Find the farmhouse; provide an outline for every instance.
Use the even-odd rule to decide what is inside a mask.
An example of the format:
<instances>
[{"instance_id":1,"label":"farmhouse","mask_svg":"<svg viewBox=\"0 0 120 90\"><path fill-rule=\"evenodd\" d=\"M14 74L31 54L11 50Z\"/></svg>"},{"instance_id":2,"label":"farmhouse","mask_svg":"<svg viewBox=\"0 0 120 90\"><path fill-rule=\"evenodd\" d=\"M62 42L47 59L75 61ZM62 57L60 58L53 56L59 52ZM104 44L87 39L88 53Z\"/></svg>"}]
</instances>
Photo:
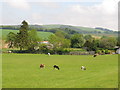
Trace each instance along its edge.
<instances>
[{"instance_id":1,"label":"farmhouse","mask_svg":"<svg viewBox=\"0 0 120 90\"><path fill-rule=\"evenodd\" d=\"M39 41L41 42L37 42L40 44L50 44L49 41Z\"/></svg>"},{"instance_id":2,"label":"farmhouse","mask_svg":"<svg viewBox=\"0 0 120 90\"><path fill-rule=\"evenodd\" d=\"M120 47L118 46L116 46L114 47L116 52L115 51L116 54L120 54Z\"/></svg>"},{"instance_id":3,"label":"farmhouse","mask_svg":"<svg viewBox=\"0 0 120 90\"><path fill-rule=\"evenodd\" d=\"M52 49L53 48L53 44L52 44L48 41L41 41L37 43L42 44L46 44L48 49Z\"/></svg>"},{"instance_id":4,"label":"farmhouse","mask_svg":"<svg viewBox=\"0 0 120 90\"><path fill-rule=\"evenodd\" d=\"M116 51L117 54L120 54L120 49L119 47Z\"/></svg>"}]
</instances>

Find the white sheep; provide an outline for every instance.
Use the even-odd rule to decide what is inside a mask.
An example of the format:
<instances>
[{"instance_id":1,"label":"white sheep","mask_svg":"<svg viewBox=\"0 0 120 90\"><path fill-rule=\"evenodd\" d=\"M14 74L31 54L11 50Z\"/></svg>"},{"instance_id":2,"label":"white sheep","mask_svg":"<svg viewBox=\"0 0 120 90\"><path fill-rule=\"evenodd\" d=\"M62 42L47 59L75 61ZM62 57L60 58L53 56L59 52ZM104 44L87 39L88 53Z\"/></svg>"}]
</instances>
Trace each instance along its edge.
<instances>
[{"instance_id":1,"label":"white sheep","mask_svg":"<svg viewBox=\"0 0 120 90\"><path fill-rule=\"evenodd\" d=\"M8 53L12 53L13 52L9 50Z\"/></svg>"},{"instance_id":2,"label":"white sheep","mask_svg":"<svg viewBox=\"0 0 120 90\"><path fill-rule=\"evenodd\" d=\"M86 67L82 66L81 67L82 70L86 70Z\"/></svg>"},{"instance_id":3,"label":"white sheep","mask_svg":"<svg viewBox=\"0 0 120 90\"><path fill-rule=\"evenodd\" d=\"M50 56L50 53L47 54Z\"/></svg>"}]
</instances>

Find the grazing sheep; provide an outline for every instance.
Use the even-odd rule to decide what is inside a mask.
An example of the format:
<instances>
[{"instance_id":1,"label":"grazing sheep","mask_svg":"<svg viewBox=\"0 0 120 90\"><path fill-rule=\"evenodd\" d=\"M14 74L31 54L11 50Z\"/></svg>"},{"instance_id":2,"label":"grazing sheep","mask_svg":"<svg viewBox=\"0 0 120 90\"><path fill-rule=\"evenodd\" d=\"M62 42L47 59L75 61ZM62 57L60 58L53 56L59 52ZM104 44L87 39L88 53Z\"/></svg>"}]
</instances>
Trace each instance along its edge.
<instances>
[{"instance_id":1,"label":"grazing sheep","mask_svg":"<svg viewBox=\"0 0 120 90\"><path fill-rule=\"evenodd\" d=\"M59 70L60 69L59 66L55 65L53 66L54 68L55 70L55 68Z\"/></svg>"},{"instance_id":2,"label":"grazing sheep","mask_svg":"<svg viewBox=\"0 0 120 90\"><path fill-rule=\"evenodd\" d=\"M93 57L99 56L97 55L99 54L94 54L94 56Z\"/></svg>"},{"instance_id":3,"label":"grazing sheep","mask_svg":"<svg viewBox=\"0 0 120 90\"><path fill-rule=\"evenodd\" d=\"M86 67L82 66L81 67L82 70L86 70Z\"/></svg>"},{"instance_id":4,"label":"grazing sheep","mask_svg":"<svg viewBox=\"0 0 120 90\"><path fill-rule=\"evenodd\" d=\"M9 50L8 53L12 53L13 52Z\"/></svg>"},{"instance_id":5,"label":"grazing sheep","mask_svg":"<svg viewBox=\"0 0 120 90\"><path fill-rule=\"evenodd\" d=\"M50 53L47 54L50 56Z\"/></svg>"},{"instance_id":6,"label":"grazing sheep","mask_svg":"<svg viewBox=\"0 0 120 90\"><path fill-rule=\"evenodd\" d=\"M44 68L46 66L44 64L40 64L40 68Z\"/></svg>"}]
</instances>

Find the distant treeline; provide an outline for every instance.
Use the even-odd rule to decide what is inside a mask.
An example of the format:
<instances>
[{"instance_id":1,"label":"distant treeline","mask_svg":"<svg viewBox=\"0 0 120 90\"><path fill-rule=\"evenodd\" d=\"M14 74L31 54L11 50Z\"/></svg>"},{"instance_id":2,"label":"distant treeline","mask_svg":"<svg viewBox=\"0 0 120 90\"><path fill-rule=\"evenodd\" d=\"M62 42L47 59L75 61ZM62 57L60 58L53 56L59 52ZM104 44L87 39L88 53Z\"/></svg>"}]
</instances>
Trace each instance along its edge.
<instances>
[{"instance_id":1,"label":"distant treeline","mask_svg":"<svg viewBox=\"0 0 120 90\"><path fill-rule=\"evenodd\" d=\"M30 30L34 29L38 31L49 32L55 33L57 31L63 31L69 34L74 34L78 33L85 34L116 34L120 33L119 31L114 31L107 29L99 27L93 28L89 28L93 30L89 30L88 28L84 29L86 28L83 29L79 27L79 28L75 26L63 25L53 25L55 26L51 25L46 26L48 25L44 26L46 25L29 25L29 30ZM0 25L0 29L6 29L19 30L20 29L20 25L5 25L7 26L3 25L1 27Z\"/></svg>"}]
</instances>

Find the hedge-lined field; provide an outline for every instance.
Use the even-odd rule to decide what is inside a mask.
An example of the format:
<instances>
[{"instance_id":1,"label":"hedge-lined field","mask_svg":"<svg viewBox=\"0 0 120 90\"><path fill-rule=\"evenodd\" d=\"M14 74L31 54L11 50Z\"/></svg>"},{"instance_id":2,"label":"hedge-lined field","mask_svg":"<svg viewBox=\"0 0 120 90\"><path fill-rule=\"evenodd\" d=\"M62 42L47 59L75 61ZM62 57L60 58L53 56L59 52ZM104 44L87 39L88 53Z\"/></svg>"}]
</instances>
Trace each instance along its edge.
<instances>
[{"instance_id":1,"label":"hedge-lined field","mask_svg":"<svg viewBox=\"0 0 120 90\"><path fill-rule=\"evenodd\" d=\"M118 55L100 55L95 58L90 55L80 55L76 56L72 55L55 55L47 56L49 55L31 54L3 54L2 66L3 72L2 83L3 81L3 88L116 88L118 85ZM54 64L59 65L60 69L61 70L54 70L53 67ZM44 64L46 65L44 69L40 69L39 66L39 64ZM86 67L87 69L86 71L82 71L80 68L82 65Z\"/></svg>"}]
</instances>

